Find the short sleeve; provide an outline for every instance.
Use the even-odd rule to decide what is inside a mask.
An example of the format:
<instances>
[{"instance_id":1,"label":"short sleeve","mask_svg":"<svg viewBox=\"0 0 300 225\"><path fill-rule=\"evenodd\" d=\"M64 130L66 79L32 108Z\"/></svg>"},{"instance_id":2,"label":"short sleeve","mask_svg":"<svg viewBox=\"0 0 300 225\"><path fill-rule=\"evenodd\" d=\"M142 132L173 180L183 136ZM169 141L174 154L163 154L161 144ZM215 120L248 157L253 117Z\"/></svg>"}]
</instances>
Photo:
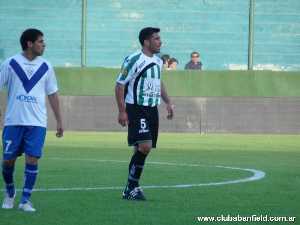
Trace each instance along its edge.
<instances>
[{"instance_id":1,"label":"short sleeve","mask_svg":"<svg viewBox=\"0 0 300 225\"><path fill-rule=\"evenodd\" d=\"M136 57L130 58L126 57L124 61L119 74L116 82L124 85L128 83L128 82L134 78L137 71L136 66L136 61L137 61Z\"/></svg>"},{"instance_id":2,"label":"short sleeve","mask_svg":"<svg viewBox=\"0 0 300 225\"><path fill-rule=\"evenodd\" d=\"M9 76L9 70L8 61L3 62L0 66L0 90L2 90L2 89L7 87Z\"/></svg>"},{"instance_id":3,"label":"short sleeve","mask_svg":"<svg viewBox=\"0 0 300 225\"><path fill-rule=\"evenodd\" d=\"M49 95L50 95L58 91L57 79L56 78L54 70L52 66L49 66L49 70L47 75L46 84L46 94Z\"/></svg>"}]
</instances>

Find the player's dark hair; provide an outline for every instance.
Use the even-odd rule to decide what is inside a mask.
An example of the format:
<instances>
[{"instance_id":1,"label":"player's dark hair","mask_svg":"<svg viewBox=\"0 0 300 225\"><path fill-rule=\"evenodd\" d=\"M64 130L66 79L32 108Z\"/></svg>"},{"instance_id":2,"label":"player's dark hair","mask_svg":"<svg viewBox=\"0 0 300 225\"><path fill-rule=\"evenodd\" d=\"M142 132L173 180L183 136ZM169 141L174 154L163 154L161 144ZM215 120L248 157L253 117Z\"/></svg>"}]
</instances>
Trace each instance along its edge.
<instances>
[{"instance_id":1,"label":"player's dark hair","mask_svg":"<svg viewBox=\"0 0 300 225\"><path fill-rule=\"evenodd\" d=\"M43 36L43 35L42 31L38 30L39 29L30 28L28 29L26 29L22 34L20 38L20 43L22 47L22 50L26 50L28 48L27 43L28 41L33 42L35 42L38 38L39 36Z\"/></svg>"},{"instance_id":2,"label":"player's dark hair","mask_svg":"<svg viewBox=\"0 0 300 225\"><path fill-rule=\"evenodd\" d=\"M153 34L156 33L160 32L160 28L146 27L147 28L143 28L140 32L139 35L139 39L140 43L143 47L144 44L144 41L150 39Z\"/></svg>"}]
</instances>

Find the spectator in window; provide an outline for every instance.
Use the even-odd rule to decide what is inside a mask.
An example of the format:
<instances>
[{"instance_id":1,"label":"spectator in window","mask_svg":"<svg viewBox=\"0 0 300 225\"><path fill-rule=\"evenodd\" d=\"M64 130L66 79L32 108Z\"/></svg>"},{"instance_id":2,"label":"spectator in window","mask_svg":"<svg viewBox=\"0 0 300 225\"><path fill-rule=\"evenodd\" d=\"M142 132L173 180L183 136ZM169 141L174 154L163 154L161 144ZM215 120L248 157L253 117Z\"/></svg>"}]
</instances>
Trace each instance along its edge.
<instances>
[{"instance_id":1,"label":"spectator in window","mask_svg":"<svg viewBox=\"0 0 300 225\"><path fill-rule=\"evenodd\" d=\"M178 64L178 60L175 58L170 58L168 62L168 66L167 70L176 70Z\"/></svg>"},{"instance_id":2,"label":"spectator in window","mask_svg":"<svg viewBox=\"0 0 300 225\"><path fill-rule=\"evenodd\" d=\"M197 52L192 52L191 55L191 60L185 65L185 69L188 70L202 70L202 62L200 60L200 54Z\"/></svg>"},{"instance_id":3,"label":"spectator in window","mask_svg":"<svg viewBox=\"0 0 300 225\"><path fill-rule=\"evenodd\" d=\"M170 59L170 55L166 54L162 55L161 54L161 58L163 62L163 69L167 70L168 66L168 63Z\"/></svg>"}]
</instances>

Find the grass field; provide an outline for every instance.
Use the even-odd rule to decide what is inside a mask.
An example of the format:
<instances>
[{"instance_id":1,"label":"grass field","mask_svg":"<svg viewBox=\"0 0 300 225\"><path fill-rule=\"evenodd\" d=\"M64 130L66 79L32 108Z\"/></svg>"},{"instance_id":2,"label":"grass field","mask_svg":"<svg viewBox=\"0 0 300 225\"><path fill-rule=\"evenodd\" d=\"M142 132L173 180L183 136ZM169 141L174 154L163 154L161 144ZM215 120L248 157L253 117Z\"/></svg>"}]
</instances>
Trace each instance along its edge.
<instances>
[{"instance_id":1,"label":"grass field","mask_svg":"<svg viewBox=\"0 0 300 225\"><path fill-rule=\"evenodd\" d=\"M53 133L49 132L45 148L44 156L40 162L39 175L36 187L43 190L57 188L99 188L90 190L40 191L33 193L32 200L38 211L32 215L21 212L16 209L7 211L0 209L0 225L7 225L101 225L179 225L202 224L196 220L197 216L241 215L246 216L265 214L272 216L295 216L298 220L295 224L300 224L300 137L296 135L209 135L187 134L161 134L157 149L152 152L147 161L141 184L145 186L153 185L158 186L169 186L181 184L203 184L241 179L251 177L252 173L248 171L228 169L214 166L219 165L260 170L267 174L263 179L250 182L213 186L212 185L186 188L161 188L144 189L148 201L142 202L132 202L121 199L121 188L125 185L127 174L127 169L131 151L126 145L126 134L119 133L66 132L64 139L56 139ZM19 189L22 183L23 169L23 157L18 162L16 174L16 182ZM215 224L230 224L225 222ZM17 200L21 196L18 192ZM275 224L289 224L281 222ZM250 224L263 224L251 222Z\"/></svg>"}]
</instances>

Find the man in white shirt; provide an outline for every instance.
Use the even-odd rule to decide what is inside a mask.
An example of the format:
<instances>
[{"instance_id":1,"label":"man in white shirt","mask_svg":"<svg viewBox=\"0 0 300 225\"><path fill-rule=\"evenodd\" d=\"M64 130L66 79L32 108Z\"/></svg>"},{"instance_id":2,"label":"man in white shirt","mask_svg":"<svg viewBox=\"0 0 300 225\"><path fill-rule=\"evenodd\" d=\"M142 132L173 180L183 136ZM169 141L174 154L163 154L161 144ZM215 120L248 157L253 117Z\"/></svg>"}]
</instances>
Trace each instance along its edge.
<instances>
[{"instance_id":1,"label":"man in white shirt","mask_svg":"<svg viewBox=\"0 0 300 225\"><path fill-rule=\"evenodd\" d=\"M59 105L58 88L54 70L50 63L41 57L45 49L45 45L42 32L36 29L27 29L22 34L20 38L20 42L23 52L13 56L4 61L0 68L0 90L6 87L8 95L7 107L5 115L3 132L2 136L3 148L3 152L2 173L5 184L5 195L2 208L11 210L14 206L14 201L16 193L13 177L14 168L17 157L25 153L25 160L24 183L23 190L19 206L19 209L28 212L34 212L36 210L30 201L31 193L35 183L38 172L38 160L42 155L42 150L46 135L47 119L46 96L48 96L49 101L57 122L57 130L56 137L63 137L63 131L62 120Z\"/></svg>"}]
</instances>

